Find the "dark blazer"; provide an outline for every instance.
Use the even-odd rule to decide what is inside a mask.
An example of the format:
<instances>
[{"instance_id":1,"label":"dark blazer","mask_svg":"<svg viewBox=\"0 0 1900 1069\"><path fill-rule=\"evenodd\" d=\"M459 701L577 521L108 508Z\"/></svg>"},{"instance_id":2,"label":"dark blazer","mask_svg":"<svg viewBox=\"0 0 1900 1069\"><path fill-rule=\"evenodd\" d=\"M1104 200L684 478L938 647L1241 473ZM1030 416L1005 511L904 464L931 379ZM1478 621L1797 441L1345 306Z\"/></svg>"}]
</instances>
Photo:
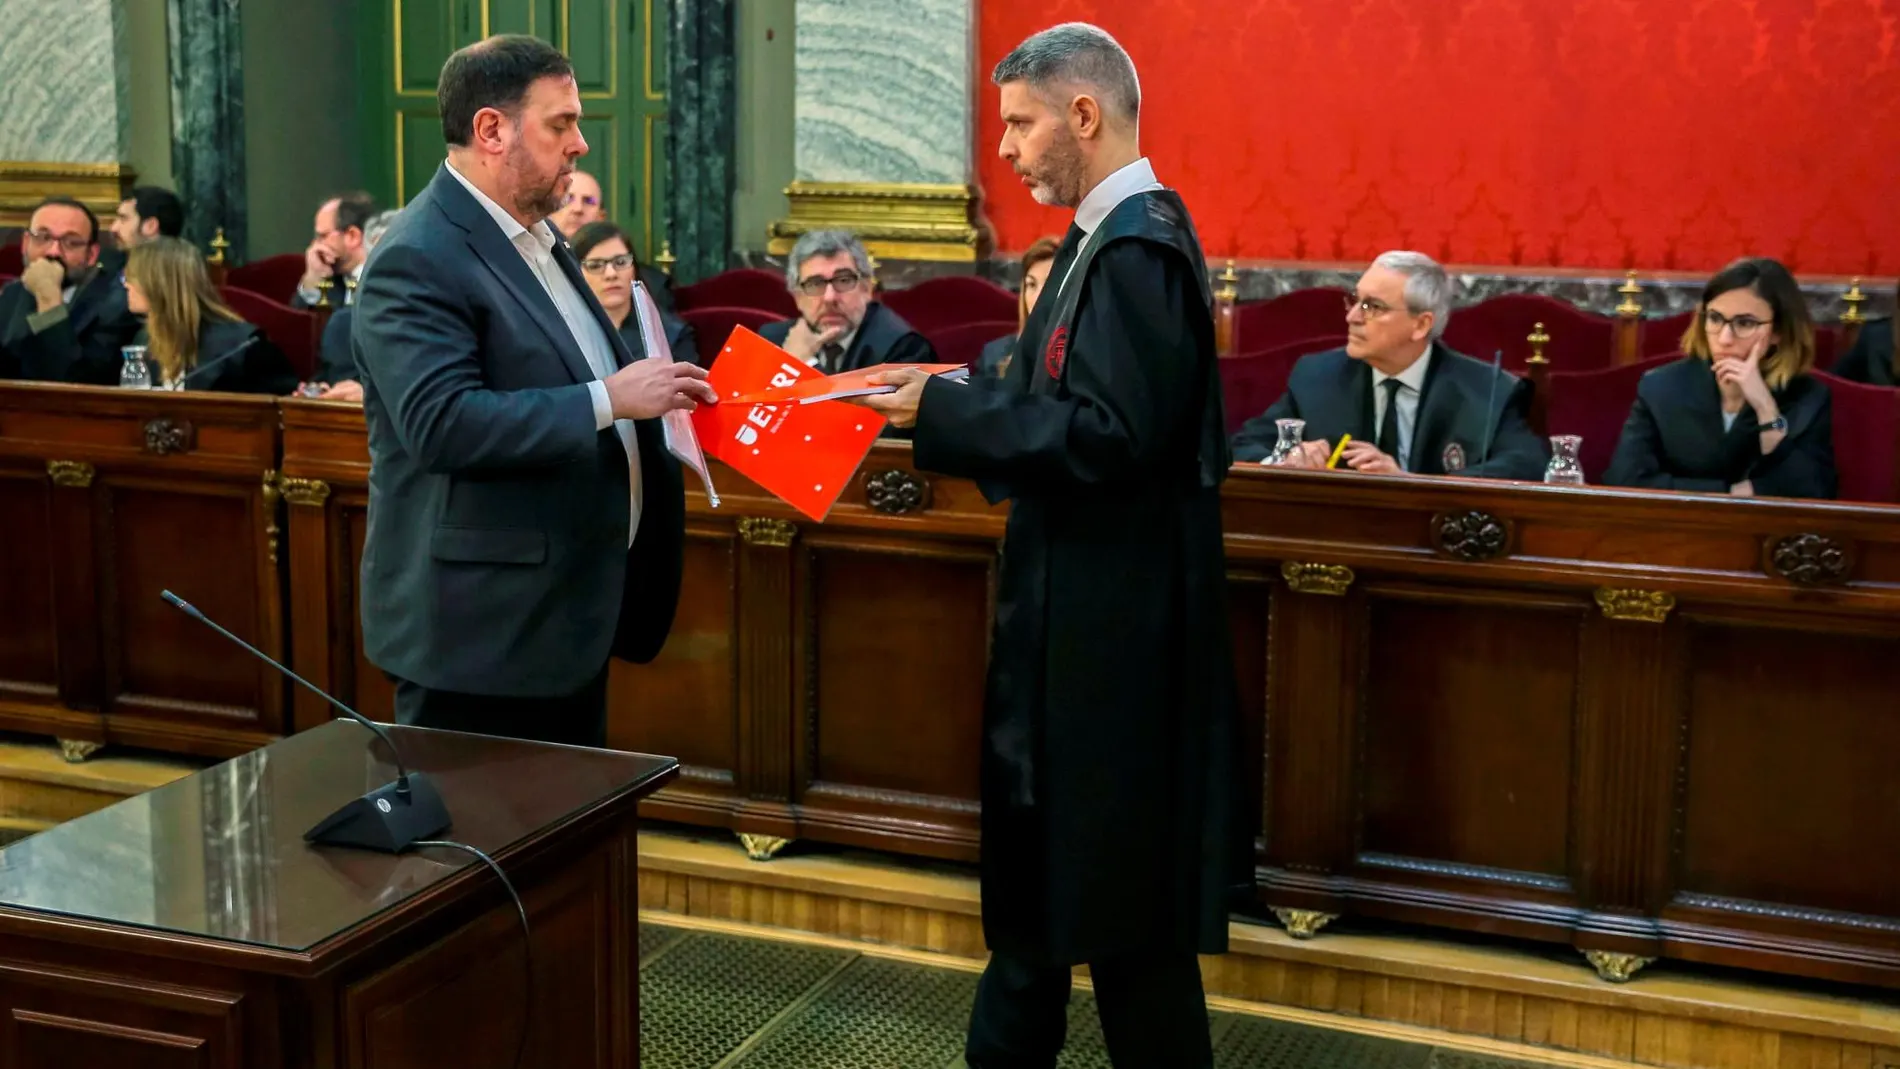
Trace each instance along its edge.
<instances>
[{"instance_id":1,"label":"dark blazer","mask_svg":"<svg viewBox=\"0 0 1900 1069\"><path fill-rule=\"evenodd\" d=\"M127 310L125 290L117 274L95 268L68 303L66 320L35 334L26 320L36 312L36 301L21 282L15 281L0 290L0 379L21 379L117 386L123 361L121 347L132 343L141 322Z\"/></svg>"},{"instance_id":2,"label":"dark blazer","mask_svg":"<svg viewBox=\"0 0 1900 1069\"><path fill-rule=\"evenodd\" d=\"M199 332L197 365L185 375L182 388L189 390L264 394L278 396L289 394L297 385L296 374L283 353L256 325L240 321L204 322ZM142 329L135 340L138 344L147 344L146 331ZM153 383L159 382L157 367L153 361Z\"/></svg>"},{"instance_id":3,"label":"dark blazer","mask_svg":"<svg viewBox=\"0 0 1900 1069\"><path fill-rule=\"evenodd\" d=\"M678 316L660 308L660 321L665 332L667 344L675 360L689 363L700 364L696 334L692 326ZM630 311L620 328L620 335L631 351L639 352L643 349L637 317Z\"/></svg>"},{"instance_id":4,"label":"dark blazer","mask_svg":"<svg viewBox=\"0 0 1900 1069\"><path fill-rule=\"evenodd\" d=\"M321 335L318 361L312 381L331 385L358 378L350 342L355 307L346 307L332 312Z\"/></svg>"},{"instance_id":5,"label":"dark blazer","mask_svg":"<svg viewBox=\"0 0 1900 1069\"><path fill-rule=\"evenodd\" d=\"M1409 459L1398 458L1409 473L1448 474L1447 453L1462 456L1464 467L1450 474L1529 480L1541 479L1549 458L1547 442L1530 427L1527 417L1532 393L1531 384L1435 342L1419 401ZM1286 393L1263 414L1246 422L1232 440L1235 461L1259 461L1270 455L1278 439L1276 421L1284 417L1305 419L1304 439L1337 442L1342 434L1351 434L1355 441L1375 441L1372 368L1340 348L1301 357L1291 370Z\"/></svg>"},{"instance_id":6,"label":"dark blazer","mask_svg":"<svg viewBox=\"0 0 1900 1069\"><path fill-rule=\"evenodd\" d=\"M629 469L621 441L611 428L598 431L588 383L596 380L570 330L520 254L476 199L443 166L379 241L358 291L352 346L362 386L371 460L367 530L361 572L364 651L382 670L426 687L470 694L521 697L570 695L592 682L611 654L642 662L658 654L674 616L682 563L684 500L679 464L667 453L658 419L636 423L644 505L634 545L628 550ZM564 241L556 241L554 261L587 305L622 366L635 358L597 303Z\"/></svg>"},{"instance_id":7,"label":"dark blazer","mask_svg":"<svg viewBox=\"0 0 1900 1069\"><path fill-rule=\"evenodd\" d=\"M857 370L883 363L936 363L936 356L929 342L899 315L877 302L872 302L867 309L865 317L844 356L842 366L830 369L831 373ZM766 324L759 331L760 336L776 345L783 345L795 320L789 319Z\"/></svg>"},{"instance_id":8,"label":"dark blazer","mask_svg":"<svg viewBox=\"0 0 1900 1069\"><path fill-rule=\"evenodd\" d=\"M1710 362L1688 356L1645 373L1639 383L1637 396L1604 479L1605 484L1727 494L1733 485L1748 479L1759 496L1835 498L1836 476L1832 444L1831 397L1823 382L1803 374L1774 394L1779 410L1790 422L1782 442L1766 457L1759 450L1759 422L1745 404L1730 429L1724 432L1719 388Z\"/></svg>"},{"instance_id":9,"label":"dark blazer","mask_svg":"<svg viewBox=\"0 0 1900 1069\"><path fill-rule=\"evenodd\" d=\"M1001 378L1017 344L1018 335L1010 334L995 339L985 344L980 353L973 370L976 377Z\"/></svg>"},{"instance_id":10,"label":"dark blazer","mask_svg":"<svg viewBox=\"0 0 1900 1069\"><path fill-rule=\"evenodd\" d=\"M1894 320L1886 319L1866 323L1859 333L1854 347L1846 354L1837 359L1830 371L1839 377L1868 384L1890 386L1900 385L1900 374L1896 374Z\"/></svg>"}]
</instances>

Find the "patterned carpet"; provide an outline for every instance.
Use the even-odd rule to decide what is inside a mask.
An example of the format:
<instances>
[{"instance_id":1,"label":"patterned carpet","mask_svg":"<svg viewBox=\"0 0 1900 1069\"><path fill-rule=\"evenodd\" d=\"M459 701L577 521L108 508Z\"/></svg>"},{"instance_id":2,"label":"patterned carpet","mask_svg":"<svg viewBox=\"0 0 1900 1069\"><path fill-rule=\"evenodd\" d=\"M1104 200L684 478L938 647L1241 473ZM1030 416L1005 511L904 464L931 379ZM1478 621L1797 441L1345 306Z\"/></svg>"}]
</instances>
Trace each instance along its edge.
<instances>
[{"instance_id":1,"label":"patterned carpet","mask_svg":"<svg viewBox=\"0 0 1900 1069\"><path fill-rule=\"evenodd\" d=\"M654 1069L960 1069L962 1040L977 976L972 972L867 956L846 950L683 930L643 920L640 936L642 1065ZM1236 1014L1215 1013L1212 1025L1217 1067L1233 1069L1541 1069L1540 1065ZM1092 997L1078 988L1071 1002L1069 1043L1059 1064L1064 1069L1110 1069Z\"/></svg>"}]
</instances>

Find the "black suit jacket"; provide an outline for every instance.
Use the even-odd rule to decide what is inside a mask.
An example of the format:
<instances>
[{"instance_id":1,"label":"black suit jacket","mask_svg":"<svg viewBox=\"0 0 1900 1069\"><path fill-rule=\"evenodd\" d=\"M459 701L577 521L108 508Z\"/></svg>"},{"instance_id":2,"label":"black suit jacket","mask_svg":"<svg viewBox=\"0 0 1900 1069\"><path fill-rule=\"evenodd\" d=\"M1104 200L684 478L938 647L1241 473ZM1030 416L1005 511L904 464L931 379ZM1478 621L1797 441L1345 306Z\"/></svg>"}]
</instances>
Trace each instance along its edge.
<instances>
[{"instance_id":1,"label":"black suit jacket","mask_svg":"<svg viewBox=\"0 0 1900 1069\"><path fill-rule=\"evenodd\" d=\"M978 357L973 372L977 377L1001 378L1018 342L1018 335L1010 334L995 339L985 344Z\"/></svg>"},{"instance_id":2,"label":"black suit jacket","mask_svg":"<svg viewBox=\"0 0 1900 1069\"><path fill-rule=\"evenodd\" d=\"M1803 374L1774 394L1779 410L1790 422L1783 440L1771 454L1760 454L1759 423L1745 404L1729 430L1723 428L1720 393L1711 363L1690 356L1647 372L1639 382L1637 396L1604 479L1605 484L1728 494L1733 485L1748 479L1759 496L1835 498L1836 476L1832 446L1831 397L1823 382Z\"/></svg>"},{"instance_id":3,"label":"black suit jacket","mask_svg":"<svg viewBox=\"0 0 1900 1069\"><path fill-rule=\"evenodd\" d=\"M1900 386L1900 369L1896 369L1894 320L1888 319L1869 322L1863 326L1852 349L1836 361L1830 371L1839 377L1863 383L1887 386Z\"/></svg>"},{"instance_id":4,"label":"black suit jacket","mask_svg":"<svg viewBox=\"0 0 1900 1069\"><path fill-rule=\"evenodd\" d=\"M185 375L182 389L198 391L252 393L280 396L290 393L297 384L296 375L282 351L263 334L261 327L242 321L205 322L199 330L197 365ZM152 361L152 382L160 381L156 364ZM145 333L142 329L136 340L138 344L147 344Z\"/></svg>"},{"instance_id":5,"label":"black suit jacket","mask_svg":"<svg viewBox=\"0 0 1900 1069\"><path fill-rule=\"evenodd\" d=\"M553 696L577 693L613 655L643 662L658 654L673 618L680 580L685 505L679 466L666 450L658 419L635 423L644 501L635 544L628 550L629 466L614 429L597 430L589 386L596 378L550 297L494 219L444 166L379 241L358 292L351 338L364 401L371 459L368 523L362 566L362 620L366 653L381 669L427 687L480 695ZM557 240L553 257L623 365L635 358L593 297L564 241Z\"/></svg>"},{"instance_id":6,"label":"black suit jacket","mask_svg":"<svg viewBox=\"0 0 1900 1069\"><path fill-rule=\"evenodd\" d=\"M123 361L121 347L130 344L140 329L140 321L127 310L125 290L117 274L97 268L84 280L69 303L65 320L35 334L26 320L36 312L37 303L22 283L15 281L0 290L0 379L21 379L117 386Z\"/></svg>"},{"instance_id":7,"label":"black suit jacket","mask_svg":"<svg viewBox=\"0 0 1900 1069\"><path fill-rule=\"evenodd\" d=\"M676 315L660 309L660 321L666 335L666 341L674 359L681 362L700 364L696 333L691 325ZM643 347L637 317L630 311L620 328L620 335L631 351L639 352Z\"/></svg>"},{"instance_id":8,"label":"black suit jacket","mask_svg":"<svg viewBox=\"0 0 1900 1069\"><path fill-rule=\"evenodd\" d=\"M351 334L355 308L347 307L333 311L325 325L320 339L318 364L313 381L331 385L358 378L351 346Z\"/></svg>"},{"instance_id":9,"label":"black suit jacket","mask_svg":"<svg viewBox=\"0 0 1900 1069\"><path fill-rule=\"evenodd\" d=\"M884 363L937 363L934 350L928 341L900 316L879 303L873 302L869 306L849 349L845 352L841 366L829 369L827 373L853 371ZM759 331L760 336L775 345L783 345L795 320L789 319L766 324Z\"/></svg>"},{"instance_id":10,"label":"black suit jacket","mask_svg":"<svg viewBox=\"0 0 1900 1069\"><path fill-rule=\"evenodd\" d=\"M1527 423L1531 384L1435 342L1419 401L1409 458L1398 458L1409 473L1447 474L1446 453L1463 456L1465 467L1450 474L1530 480L1541 479L1549 457L1547 444ZM1261 415L1245 423L1232 441L1235 461L1260 461L1270 454L1278 440L1277 419L1303 418L1305 439L1337 442L1342 434L1351 434L1356 441L1375 441L1372 367L1339 349L1302 356L1291 371L1286 393Z\"/></svg>"}]
</instances>

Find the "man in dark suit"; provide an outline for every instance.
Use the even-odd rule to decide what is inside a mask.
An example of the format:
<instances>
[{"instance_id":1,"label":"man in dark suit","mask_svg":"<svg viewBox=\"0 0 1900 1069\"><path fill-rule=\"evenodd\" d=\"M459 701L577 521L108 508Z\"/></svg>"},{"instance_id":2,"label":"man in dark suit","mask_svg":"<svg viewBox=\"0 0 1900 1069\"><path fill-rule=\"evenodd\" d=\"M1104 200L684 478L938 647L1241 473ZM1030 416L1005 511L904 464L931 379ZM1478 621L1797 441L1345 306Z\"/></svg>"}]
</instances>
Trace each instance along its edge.
<instances>
[{"instance_id":1,"label":"man in dark suit","mask_svg":"<svg viewBox=\"0 0 1900 1069\"><path fill-rule=\"evenodd\" d=\"M536 37L492 37L453 54L440 72L438 98L450 155L426 189L405 208L377 246L359 291L353 337L372 458L368 523L362 568L364 642L368 658L396 679L396 717L403 723L594 746L604 744L608 655L644 662L656 656L670 627L680 584L684 507L680 469L667 450L658 416L714 400L703 371L689 363L641 359L620 341L559 235L547 223L587 145L578 127L582 107L568 58Z\"/></svg>"},{"instance_id":2,"label":"man in dark suit","mask_svg":"<svg viewBox=\"0 0 1900 1069\"><path fill-rule=\"evenodd\" d=\"M117 275L99 268L98 219L88 207L71 198L53 197L34 207L22 240L23 276L0 290L0 379L23 379L116 386L122 364L121 347L131 343L141 324L127 309L125 290Z\"/></svg>"},{"instance_id":3,"label":"man in dark suit","mask_svg":"<svg viewBox=\"0 0 1900 1069\"><path fill-rule=\"evenodd\" d=\"M787 258L787 283L800 312L796 318L763 325L759 335L827 375L885 363L937 363L931 344L901 317L872 299L875 285L868 253L856 237L842 231L820 230L801 235Z\"/></svg>"},{"instance_id":4,"label":"man in dark suit","mask_svg":"<svg viewBox=\"0 0 1900 1069\"><path fill-rule=\"evenodd\" d=\"M309 308L324 304L342 308L354 302L354 286L359 284L369 250L366 228L376 213L376 206L369 194L359 191L332 197L319 206L313 222L313 239L305 253L306 269L291 300L292 307Z\"/></svg>"},{"instance_id":5,"label":"man in dark suit","mask_svg":"<svg viewBox=\"0 0 1900 1069\"><path fill-rule=\"evenodd\" d=\"M1274 452L1278 419L1304 419L1303 446L1285 461L1291 466L1324 468L1340 435L1351 434L1339 466L1364 473L1452 475L1539 479L1548 460L1548 447L1527 423L1531 384L1439 344L1450 313L1452 286L1442 266L1421 253L1397 251L1378 256L1346 301L1347 346L1302 357L1291 372L1286 393L1263 414L1245 423L1232 442L1236 461L1261 461Z\"/></svg>"}]
</instances>

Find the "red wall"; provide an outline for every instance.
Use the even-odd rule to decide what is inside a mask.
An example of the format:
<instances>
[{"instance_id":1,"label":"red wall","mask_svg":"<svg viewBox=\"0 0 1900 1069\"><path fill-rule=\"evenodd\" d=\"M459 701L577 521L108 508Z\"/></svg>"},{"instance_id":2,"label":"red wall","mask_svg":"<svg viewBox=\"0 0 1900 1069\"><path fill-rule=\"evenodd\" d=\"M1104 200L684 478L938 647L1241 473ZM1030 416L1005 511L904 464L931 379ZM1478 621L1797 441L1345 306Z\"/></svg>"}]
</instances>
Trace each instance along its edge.
<instances>
[{"instance_id":1,"label":"red wall","mask_svg":"<svg viewBox=\"0 0 1900 1069\"><path fill-rule=\"evenodd\" d=\"M1408 247L1463 264L1709 270L1746 253L1772 255L1807 273L1896 273L1900 262L1900 57L1895 56L1900 0L1051 0L1036 4L987 0L980 5L978 160L999 249L1016 250L1067 225L1064 213L1037 207L994 151L1002 132L988 69L1030 32L1072 18L1102 24L1130 50L1144 83L1142 143L1161 180L1184 193L1210 257L1363 261L1385 248Z\"/></svg>"}]
</instances>

